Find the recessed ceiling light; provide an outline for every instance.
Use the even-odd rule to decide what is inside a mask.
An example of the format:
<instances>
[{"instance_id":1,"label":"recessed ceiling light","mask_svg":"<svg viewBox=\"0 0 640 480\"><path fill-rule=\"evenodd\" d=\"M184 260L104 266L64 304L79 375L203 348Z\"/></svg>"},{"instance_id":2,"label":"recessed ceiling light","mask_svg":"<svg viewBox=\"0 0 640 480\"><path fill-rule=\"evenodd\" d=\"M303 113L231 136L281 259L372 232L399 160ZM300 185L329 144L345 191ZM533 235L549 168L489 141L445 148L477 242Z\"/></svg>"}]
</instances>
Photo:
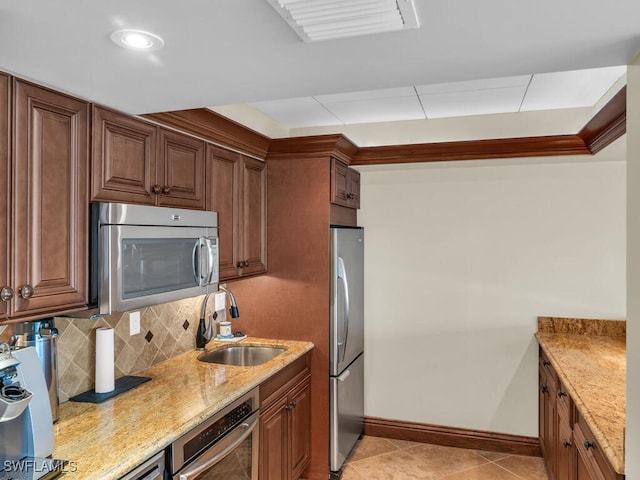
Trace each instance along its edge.
<instances>
[{"instance_id":1,"label":"recessed ceiling light","mask_svg":"<svg viewBox=\"0 0 640 480\"><path fill-rule=\"evenodd\" d=\"M126 29L113 32L110 37L115 44L119 46L134 50L147 51L158 50L164 46L164 41L158 36L148 32L138 30Z\"/></svg>"}]
</instances>

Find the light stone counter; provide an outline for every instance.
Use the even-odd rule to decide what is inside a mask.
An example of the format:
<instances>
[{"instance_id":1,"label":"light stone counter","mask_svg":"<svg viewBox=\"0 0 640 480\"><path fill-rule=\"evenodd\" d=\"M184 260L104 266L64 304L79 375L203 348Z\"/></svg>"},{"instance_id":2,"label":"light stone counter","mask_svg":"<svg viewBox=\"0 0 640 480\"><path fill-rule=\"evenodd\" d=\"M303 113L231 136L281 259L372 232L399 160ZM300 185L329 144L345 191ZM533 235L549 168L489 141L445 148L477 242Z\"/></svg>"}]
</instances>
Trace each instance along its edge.
<instances>
[{"instance_id":1,"label":"light stone counter","mask_svg":"<svg viewBox=\"0 0 640 480\"><path fill-rule=\"evenodd\" d=\"M202 352L191 351L156 365L138 374L152 379L138 387L99 404L67 402L60 405L60 420L54 425L55 441L54 458L72 461L65 479L100 480L118 479L229 403L246 393L313 348L313 344L309 342L249 338L238 344L281 346L288 348L285 352L262 365L254 367L239 367L199 362L196 357ZM214 341L207 345L207 350L230 345Z\"/></svg>"},{"instance_id":2,"label":"light stone counter","mask_svg":"<svg viewBox=\"0 0 640 480\"><path fill-rule=\"evenodd\" d=\"M552 319L556 325L549 325L545 316L536 335L541 347L548 357L553 367L572 398L579 412L583 416L614 470L620 474L624 474L624 435L626 403L626 340L623 322L618 321L604 324L607 330L603 331L601 321L591 322L586 330L577 325L581 320L569 319L569 323L557 322L565 319Z\"/></svg>"}]
</instances>

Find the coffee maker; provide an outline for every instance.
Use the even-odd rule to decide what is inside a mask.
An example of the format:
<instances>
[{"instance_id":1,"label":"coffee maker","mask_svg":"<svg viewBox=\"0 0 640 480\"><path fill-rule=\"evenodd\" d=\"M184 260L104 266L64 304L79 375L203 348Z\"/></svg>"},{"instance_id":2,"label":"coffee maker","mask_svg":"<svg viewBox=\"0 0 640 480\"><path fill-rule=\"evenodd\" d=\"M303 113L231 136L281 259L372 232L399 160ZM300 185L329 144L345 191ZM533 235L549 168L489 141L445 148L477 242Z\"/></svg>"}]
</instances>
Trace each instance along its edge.
<instances>
[{"instance_id":1,"label":"coffee maker","mask_svg":"<svg viewBox=\"0 0 640 480\"><path fill-rule=\"evenodd\" d=\"M41 465L52 455L54 448L53 427L50 402L45 379L35 347L28 347L12 351L7 344L0 344L0 459L4 460L0 468L0 479L19 469L42 470ZM41 478L41 476L30 476L25 478ZM17 464L22 463L22 468Z\"/></svg>"}]
</instances>

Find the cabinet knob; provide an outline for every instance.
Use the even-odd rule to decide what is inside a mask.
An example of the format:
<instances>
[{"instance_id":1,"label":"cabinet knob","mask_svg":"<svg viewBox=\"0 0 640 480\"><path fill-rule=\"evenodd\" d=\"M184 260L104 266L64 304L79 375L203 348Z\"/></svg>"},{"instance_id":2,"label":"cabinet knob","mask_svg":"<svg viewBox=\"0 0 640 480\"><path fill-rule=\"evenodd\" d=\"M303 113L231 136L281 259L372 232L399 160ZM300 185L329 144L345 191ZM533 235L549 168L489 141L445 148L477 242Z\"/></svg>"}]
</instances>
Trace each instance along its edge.
<instances>
[{"instance_id":1,"label":"cabinet knob","mask_svg":"<svg viewBox=\"0 0 640 480\"><path fill-rule=\"evenodd\" d=\"M549 366L552 364L547 360L543 360L543 366Z\"/></svg>"},{"instance_id":2,"label":"cabinet knob","mask_svg":"<svg viewBox=\"0 0 640 480\"><path fill-rule=\"evenodd\" d=\"M247 267L249 266L249 262L245 260L241 261L239 261L236 266L238 267L236 268L242 268Z\"/></svg>"},{"instance_id":3,"label":"cabinet knob","mask_svg":"<svg viewBox=\"0 0 640 480\"><path fill-rule=\"evenodd\" d=\"M561 390L559 392L558 390L557 396L560 398L567 396L567 393Z\"/></svg>"},{"instance_id":4,"label":"cabinet knob","mask_svg":"<svg viewBox=\"0 0 640 480\"><path fill-rule=\"evenodd\" d=\"M31 298L34 292L34 291L33 287L27 284L22 287L18 290L19 294L23 299L27 299Z\"/></svg>"},{"instance_id":5,"label":"cabinet knob","mask_svg":"<svg viewBox=\"0 0 640 480\"><path fill-rule=\"evenodd\" d=\"M294 398L294 400L292 400L289 404L291 408L295 408L297 406L297 402Z\"/></svg>"},{"instance_id":6,"label":"cabinet knob","mask_svg":"<svg viewBox=\"0 0 640 480\"><path fill-rule=\"evenodd\" d=\"M563 446L566 448L570 447L571 445L572 447L572 443L569 441L565 439L563 441Z\"/></svg>"},{"instance_id":7,"label":"cabinet knob","mask_svg":"<svg viewBox=\"0 0 640 480\"><path fill-rule=\"evenodd\" d=\"M5 286L0 292L0 299L5 302L6 302L10 300L14 297L14 291L11 287Z\"/></svg>"},{"instance_id":8,"label":"cabinet knob","mask_svg":"<svg viewBox=\"0 0 640 480\"><path fill-rule=\"evenodd\" d=\"M151 189L152 193L157 194L155 195L160 194L161 190L161 189L160 185L156 184L157 185L153 185Z\"/></svg>"},{"instance_id":9,"label":"cabinet knob","mask_svg":"<svg viewBox=\"0 0 640 480\"><path fill-rule=\"evenodd\" d=\"M543 393L547 393L548 391L548 387L545 385L541 385L540 390Z\"/></svg>"},{"instance_id":10,"label":"cabinet knob","mask_svg":"<svg viewBox=\"0 0 640 480\"><path fill-rule=\"evenodd\" d=\"M587 440L586 439L584 443L585 449L589 450L591 448L595 448L596 446L596 444Z\"/></svg>"},{"instance_id":11,"label":"cabinet knob","mask_svg":"<svg viewBox=\"0 0 640 480\"><path fill-rule=\"evenodd\" d=\"M171 192L171 188L168 186L164 186L162 189L162 193L165 195L169 195Z\"/></svg>"}]
</instances>

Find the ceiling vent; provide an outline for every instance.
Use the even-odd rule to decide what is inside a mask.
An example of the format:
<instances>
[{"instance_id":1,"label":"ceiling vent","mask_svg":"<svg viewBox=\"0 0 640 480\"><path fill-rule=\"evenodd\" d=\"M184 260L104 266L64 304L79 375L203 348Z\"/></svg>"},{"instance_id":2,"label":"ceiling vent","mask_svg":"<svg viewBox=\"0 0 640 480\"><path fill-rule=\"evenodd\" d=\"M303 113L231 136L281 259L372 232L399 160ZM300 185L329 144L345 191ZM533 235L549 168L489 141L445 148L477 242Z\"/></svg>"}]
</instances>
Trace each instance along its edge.
<instances>
[{"instance_id":1,"label":"ceiling vent","mask_svg":"<svg viewBox=\"0 0 640 480\"><path fill-rule=\"evenodd\" d=\"M395 31L420 27L413 0L267 0L297 33L306 42L317 41Z\"/></svg>"}]
</instances>

